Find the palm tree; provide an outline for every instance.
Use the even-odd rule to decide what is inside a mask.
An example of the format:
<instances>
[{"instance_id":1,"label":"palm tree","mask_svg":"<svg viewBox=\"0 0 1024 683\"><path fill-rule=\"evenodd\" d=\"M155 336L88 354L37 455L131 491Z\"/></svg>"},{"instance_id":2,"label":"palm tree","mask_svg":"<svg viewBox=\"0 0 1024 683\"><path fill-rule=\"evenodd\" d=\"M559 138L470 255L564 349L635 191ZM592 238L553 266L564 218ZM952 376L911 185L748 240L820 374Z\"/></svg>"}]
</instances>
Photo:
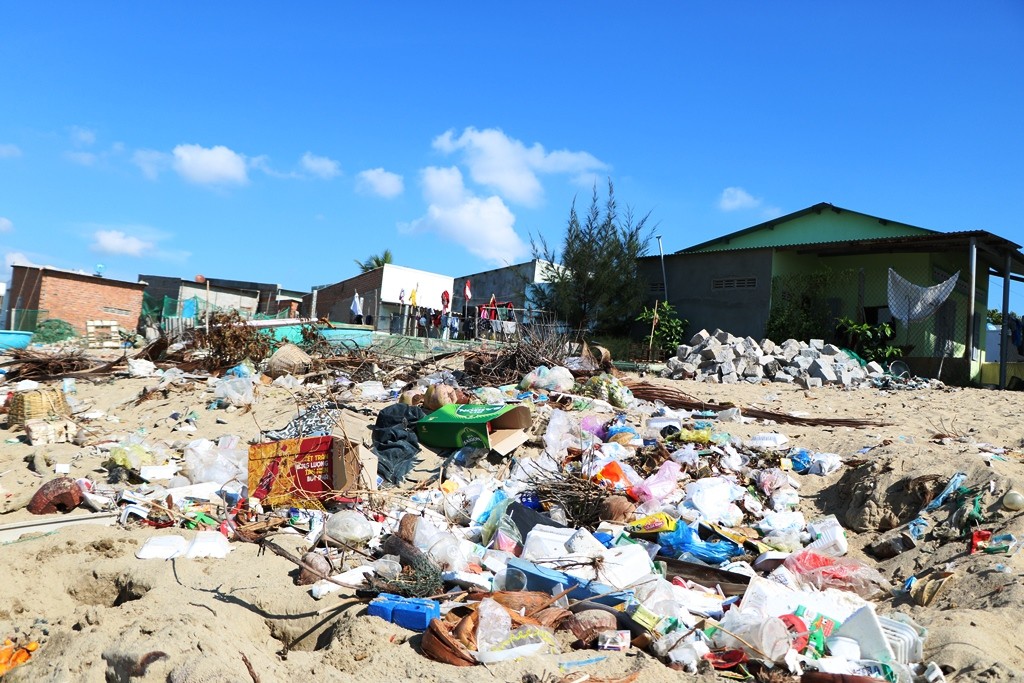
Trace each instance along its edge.
<instances>
[{"instance_id":1,"label":"palm tree","mask_svg":"<svg viewBox=\"0 0 1024 683\"><path fill-rule=\"evenodd\" d=\"M364 262L354 258L354 261L363 273L371 271L393 262L393 256L390 249L385 249L380 255L372 255Z\"/></svg>"}]
</instances>

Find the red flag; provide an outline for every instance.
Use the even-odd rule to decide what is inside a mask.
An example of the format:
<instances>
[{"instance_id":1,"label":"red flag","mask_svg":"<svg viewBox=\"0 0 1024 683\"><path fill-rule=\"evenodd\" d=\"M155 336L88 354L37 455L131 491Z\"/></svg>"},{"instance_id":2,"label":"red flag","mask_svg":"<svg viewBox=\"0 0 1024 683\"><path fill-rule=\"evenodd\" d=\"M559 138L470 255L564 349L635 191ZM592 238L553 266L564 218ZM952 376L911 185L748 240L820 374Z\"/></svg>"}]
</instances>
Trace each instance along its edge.
<instances>
[{"instance_id":1,"label":"red flag","mask_svg":"<svg viewBox=\"0 0 1024 683\"><path fill-rule=\"evenodd\" d=\"M441 297L442 307L442 311L447 311L450 301L450 296L446 289L445 291L442 292Z\"/></svg>"},{"instance_id":2,"label":"red flag","mask_svg":"<svg viewBox=\"0 0 1024 683\"><path fill-rule=\"evenodd\" d=\"M471 281L467 279L464 290L464 296L467 302L471 299Z\"/></svg>"}]
</instances>

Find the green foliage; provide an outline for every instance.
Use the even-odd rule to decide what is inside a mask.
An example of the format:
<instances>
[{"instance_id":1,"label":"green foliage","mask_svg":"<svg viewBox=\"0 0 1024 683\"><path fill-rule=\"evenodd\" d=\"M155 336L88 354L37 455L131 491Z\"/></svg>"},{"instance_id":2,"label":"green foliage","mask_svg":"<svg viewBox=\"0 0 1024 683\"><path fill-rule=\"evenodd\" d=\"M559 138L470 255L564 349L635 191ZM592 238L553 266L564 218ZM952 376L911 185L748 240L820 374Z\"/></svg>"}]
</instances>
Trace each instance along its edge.
<instances>
[{"instance_id":1,"label":"green foliage","mask_svg":"<svg viewBox=\"0 0 1024 683\"><path fill-rule=\"evenodd\" d=\"M771 307L766 328L766 338L779 341L791 338L799 340L828 337L833 328L828 300L829 294L851 281L854 274L853 270L835 271L827 269L815 272L773 277Z\"/></svg>"},{"instance_id":2,"label":"green foliage","mask_svg":"<svg viewBox=\"0 0 1024 683\"><path fill-rule=\"evenodd\" d=\"M532 241L533 256L553 263L546 286L532 288L530 305L554 314L572 329L613 335L627 333L646 295L646 283L640 275L638 259L646 255L653 231L647 228L648 214L636 221L631 208L619 215L612 184L609 180L607 198L601 210L595 185L590 207L582 223L576 212L575 201L571 207L566 231L560 250L550 247L542 237Z\"/></svg>"},{"instance_id":3,"label":"green foliage","mask_svg":"<svg viewBox=\"0 0 1024 683\"><path fill-rule=\"evenodd\" d=\"M385 249L380 255L372 255L364 262L354 258L354 261L362 273L371 271L393 262L393 256L390 249Z\"/></svg>"},{"instance_id":4,"label":"green foliage","mask_svg":"<svg viewBox=\"0 0 1024 683\"><path fill-rule=\"evenodd\" d=\"M679 318L673 306L666 301L659 301L651 308L644 307L643 311L635 320L641 322L649 329L657 316L657 321L654 325L652 334L645 335L645 339L650 346L657 349L663 357L675 353L678 345L682 343L684 333L688 324L688 320Z\"/></svg>"},{"instance_id":5,"label":"green foliage","mask_svg":"<svg viewBox=\"0 0 1024 683\"><path fill-rule=\"evenodd\" d=\"M1001 326L1003 322L1003 317L1002 312L998 309L987 309L987 323L997 326Z\"/></svg>"},{"instance_id":6,"label":"green foliage","mask_svg":"<svg viewBox=\"0 0 1024 683\"><path fill-rule=\"evenodd\" d=\"M888 323L881 323L874 325L866 323L858 323L847 317L837 319L835 331L845 345L867 361L876 361L885 364L903 356L903 349L891 343L895 337L895 331L892 325Z\"/></svg>"}]
</instances>

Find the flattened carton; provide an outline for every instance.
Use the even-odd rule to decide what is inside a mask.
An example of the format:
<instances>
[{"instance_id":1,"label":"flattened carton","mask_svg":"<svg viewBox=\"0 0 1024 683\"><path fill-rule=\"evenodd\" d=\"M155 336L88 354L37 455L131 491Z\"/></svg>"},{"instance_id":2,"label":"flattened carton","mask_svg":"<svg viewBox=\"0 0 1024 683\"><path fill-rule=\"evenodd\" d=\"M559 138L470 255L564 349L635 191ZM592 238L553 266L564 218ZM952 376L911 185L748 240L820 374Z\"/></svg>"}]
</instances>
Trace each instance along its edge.
<instances>
[{"instance_id":1,"label":"flattened carton","mask_svg":"<svg viewBox=\"0 0 1024 683\"><path fill-rule=\"evenodd\" d=\"M375 488L376 472L375 456L359 443L333 436L320 436L250 445L248 464L248 489L251 497L261 500L264 507L296 506L305 507L310 500L324 500L336 493L358 488Z\"/></svg>"},{"instance_id":2,"label":"flattened carton","mask_svg":"<svg viewBox=\"0 0 1024 683\"><path fill-rule=\"evenodd\" d=\"M421 442L429 446L458 448L470 446L493 450L502 455L507 455L528 439L527 429L533 425L529 409L523 406L468 404L450 404L441 407L418 422L417 433Z\"/></svg>"}]
</instances>

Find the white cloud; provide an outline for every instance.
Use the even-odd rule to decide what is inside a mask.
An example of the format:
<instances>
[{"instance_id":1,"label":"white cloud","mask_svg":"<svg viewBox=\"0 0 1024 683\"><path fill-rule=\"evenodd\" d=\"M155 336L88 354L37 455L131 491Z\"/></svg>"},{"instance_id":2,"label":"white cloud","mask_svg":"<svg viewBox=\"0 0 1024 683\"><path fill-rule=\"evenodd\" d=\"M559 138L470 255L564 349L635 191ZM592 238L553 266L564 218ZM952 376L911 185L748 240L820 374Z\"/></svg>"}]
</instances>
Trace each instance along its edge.
<instances>
[{"instance_id":1,"label":"white cloud","mask_svg":"<svg viewBox=\"0 0 1024 683\"><path fill-rule=\"evenodd\" d=\"M722 192L717 203L720 209L727 212L757 208L761 205L761 200L755 198L742 188L733 186L725 188Z\"/></svg>"},{"instance_id":2,"label":"white cloud","mask_svg":"<svg viewBox=\"0 0 1024 683\"><path fill-rule=\"evenodd\" d=\"M440 168L436 167L429 167L422 170L422 178L424 198L432 204L451 205L462 202L468 193L464 185L462 173L457 167Z\"/></svg>"},{"instance_id":3,"label":"white cloud","mask_svg":"<svg viewBox=\"0 0 1024 683\"><path fill-rule=\"evenodd\" d=\"M13 230L14 226L13 222L8 218L0 216L0 232L4 233L9 232Z\"/></svg>"},{"instance_id":4,"label":"white cloud","mask_svg":"<svg viewBox=\"0 0 1024 683\"><path fill-rule=\"evenodd\" d=\"M120 230L97 230L93 235L94 242L91 246L92 250L101 253L116 255L142 256L153 249L154 243L126 233Z\"/></svg>"},{"instance_id":5,"label":"white cloud","mask_svg":"<svg viewBox=\"0 0 1024 683\"><path fill-rule=\"evenodd\" d=\"M93 130L77 126L72 126L70 130L70 136L73 143L79 146L89 146L94 144L96 140L96 134Z\"/></svg>"},{"instance_id":6,"label":"white cloud","mask_svg":"<svg viewBox=\"0 0 1024 683\"><path fill-rule=\"evenodd\" d=\"M161 171L167 168L171 162L171 156L163 152L149 149L139 149L134 152L131 159L132 163L139 167L145 177L151 180L155 180Z\"/></svg>"},{"instance_id":7,"label":"white cloud","mask_svg":"<svg viewBox=\"0 0 1024 683\"><path fill-rule=\"evenodd\" d=\"M302 167L306 172L323 179L329 179L335 177L341 173L340 163L327 157L318 156L307 151L301 158L301 163Z\"/></svg>"},{"instance_id":8,"label":"white cloud","mask_svg":"<svg viewBox=\"0 0 1024 683\"><path fill-rule=\"evenodd\" d=\"M297 178L302 176L294 172L284 172L274 169L270 164L270 158L266 155L259 155L259 156L248 158L247 161L249 167L260 171L274 178Z\"/></svg>"},{"instance_id":9,"label":"white cloud","mask_svg":"<svg viewBox=\"0 0 1024 683\"><path fill-rule=\"evenodd\" d=\"M462 246L473 254L497 264L511 263L525 255L528 251L526 245L514 229L515 217L499 196L484 198L478 197L465 189L461 173L457 168L442 168L430 167L423 170L422 177L424 197L429 203L426 215L408 225L409 229L431 231Z\"/></svg>"},{"instance_id":10,"label":"white cloud","mask_svg":"<svg viewBox=\"0 0 1024 683\"><path fill-rule=\"evenodd\" d=\"M433 148L448 154L460 152L473 180L496 191L508 200L534 206L542 199L544 192L537 174L569 174L576 177L589 175L596 171L608 170L609 166L589 153L564 150L548 152L538 142L528 147L518 140L509 137L499 129L478 130L468 126L458 138L451 129L433 140Z\"/></svg>"},{"instance_id":11,"label":"white cloud","mask_svg":"<svg viewBox=\"0 0 1024 683\"><path fill-rule=\"evenodd\" d=\"M0 158L9 158L20 157L22 154L21 150L16 144L0 144Z\"/></svg>"},{"instance_id":12,"label":"white cloud","mask_svg":"<svg viewBox=\"0 0 1024 683\"><path fill-rule=\"evenodd\" d=\"M15 265L30 266L34 267L38 265L28 258L24 253L7 251L4 256L5 267L8 269Z\"/></svg>"},{"instance_id":13,"label":"white cloud","mask_svg":"<svg viewBox=\"0 0 1024 683\"><path fill-rule=\"evenodd\" d=\"M402 176L385 170L381 167L362 171L357 176L357 190L367 194L373 194L385 198L393 198L401 194L404 190L404 182Z\"/></svg>"},{"instance_id":14,"label":"white cloud","mask_svg":"<svg viewBox=\"0 0 1024 683\"><path fill-rule=\"evenodd\" d=\"M220 185L229 184L244 184L248 183L247 166L245 157L222 145L207 148L194 144L177 145L173 150L173 169L186 180L198 184Z\"/></svg>"},{"instance_id":15,"label":"white cloud","mask_svg":"<svg viewBox=\"0 0 1024 683\"><path fill-rule=\"evenodd\" d=\"M74 163L84 166L94 166L97 160L97 155L91 152L77 151L69 151L65 153L65 157Z\"/></svg>"}]
</instances>

